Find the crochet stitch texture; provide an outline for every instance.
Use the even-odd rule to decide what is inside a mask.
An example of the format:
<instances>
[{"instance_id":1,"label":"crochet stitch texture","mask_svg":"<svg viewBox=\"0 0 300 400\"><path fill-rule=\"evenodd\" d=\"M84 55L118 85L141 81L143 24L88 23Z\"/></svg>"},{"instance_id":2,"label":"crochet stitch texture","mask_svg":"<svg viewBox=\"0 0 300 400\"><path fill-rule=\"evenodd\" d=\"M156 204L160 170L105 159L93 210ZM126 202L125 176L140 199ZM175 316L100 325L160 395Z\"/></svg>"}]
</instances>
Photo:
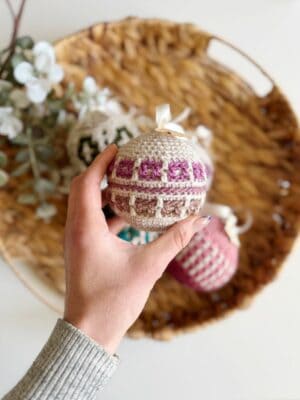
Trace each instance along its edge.
<instances>
[{"instance_id":1,"label":"crochet stitch texture","mask_svg":"<svg viewBox=\"0 0 300 400\"><path fill-rule=\"evenodd\" d=\"M229 282L237 269L238 263L238 247L230 239L227 235L224 229L224 224L220 218L214 217L211 221L208 226L201 231L195 234L189 243L168 266L168 272L172 274L178 281L198 291L205 292L213 291L219 289Z\"/></svg>"},{"instance_id":2,"label":"crochet stitch texture","mask_svg":"<svg viewBox=\"0 0 300 400\"><path fill-rule=\"evenodd\" d=\"M187 140L154 131L133 139L119 149L116 158L108 170L108 192L109 204L115 213L122 216L130 225L138 229L149 231L162 231L178 221L192 214L198 214L206 198L207 182L206 169L195 147Z\"/></svg>"}]
</instances>

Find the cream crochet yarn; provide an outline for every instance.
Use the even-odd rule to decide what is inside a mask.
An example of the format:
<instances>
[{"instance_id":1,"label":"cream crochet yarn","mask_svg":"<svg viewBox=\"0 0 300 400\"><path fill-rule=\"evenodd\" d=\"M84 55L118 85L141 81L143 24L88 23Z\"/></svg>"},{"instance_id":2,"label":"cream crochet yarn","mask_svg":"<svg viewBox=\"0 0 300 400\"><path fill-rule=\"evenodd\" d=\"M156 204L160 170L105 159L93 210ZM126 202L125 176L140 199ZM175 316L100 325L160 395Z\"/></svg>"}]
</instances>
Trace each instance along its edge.
<instances>
[{"instance_id":1,"label":"cream crochet yarn","mask_svg":"<svg viewBox=\"0 0 300 400\"><path fill-rule=\"evenodd\" d=\"M207 186L207 179L205 166L202 162L196 147L180 133L180 137L177 136L178 130L174 123L169 123L168 118L163 126L159 125L158 129L133 139L119 149L115 160L109 168L108 173L108 196L110 206L115 213L121 216L133 227L147 231L162 231L178 221L192 214L198 214L205 201Z\"/></svg>"},{"instance_id":2,"label":"cream crochet yarn","mask_svg":"<svg viewBox=\"0 0 300 400\"><path fill-rule=\"evenodd\" d=\"M172 261L169 265L167 271L180 282L193 289L202 292L208 292L217 290L226 285L236 272L238 265L239 246L235 239L233 242L225 229L224 221L220 218L214 217L208 225L202 230L194 235L189 243Z\"/></svg>"},{"instance_id":3,"label":"cream crochet yarn","mask_svg":"<svg viewBox=\"0 0 300 400\"><path fill-rule=\"evenodd\" d=\"M130 113L122 113L109 115L99 111L93 111L86 114L84 118L78 122L70 132L68 137L67 148L71 164L77 173L85 170L99 153L103 151L107 145L114 143L120 146L124 144L134 137L138 136L140 133L139 127L133 117Z\"/></svg>"}]
</instances>

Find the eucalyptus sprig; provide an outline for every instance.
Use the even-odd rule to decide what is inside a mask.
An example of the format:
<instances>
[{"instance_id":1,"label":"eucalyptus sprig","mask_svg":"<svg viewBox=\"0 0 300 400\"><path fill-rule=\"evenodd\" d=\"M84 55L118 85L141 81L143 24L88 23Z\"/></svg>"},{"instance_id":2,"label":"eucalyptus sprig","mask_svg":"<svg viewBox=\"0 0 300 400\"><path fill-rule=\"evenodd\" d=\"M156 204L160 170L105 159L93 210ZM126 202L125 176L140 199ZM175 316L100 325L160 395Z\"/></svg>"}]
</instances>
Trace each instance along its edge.
<instances>
[{"instance_id":1,"label":"eucalyptus sprig","mask_svg":"<svg viewBox=\"0 0 300 400\"><path fill-rule=\"evenodd\" d=\"M15 11L12 5L10 0L5 0L9 10L11 16L13 21L13 28L9 45L0 52L0 79L6 78L5 74L8 68L7 68L10 61L15 52L15 48L17 44L17 38L20 25L26 2L26 0L22 0L17 11Z\"/></svg>"},{"instance_id":2,"label":"eucalyptus sprig","mask_svg":"<svg viewBox=\"0 0 300 400\"><path fill-rule=\"evenodd\" d=\"M88 117L91 111L103 111L111 108L113 112L119 111L117 102L110 99L110 92L106 89L100 89L92 77L88 77L84 80L82 90L76 93L74 85L69 84L62 95L56 86L62 81L64 74L62 67L57 63L54 49L50 43L43 41L35 43L30 36L17 36L26 0L21 1L19 9L15 12L9 0L6 1L13 20L12 36L8 46L0 51L0 146L3 141L14 147L13 157L6 152L0 149L0 187L6 185L10 178L23 177L18 182L18 196L17 201L23 204L35 206L37 216L47 221L57 212L53 200L58 193L68 193L68 186L72 173L69 166L63 169L59 167L60 149L56 145L63 132L68 132L76 122Z\"/></svg>"},{"instance_id":3,"label":"eucalyptus sprig","mask_svg":"<svg viewBox=\"0 0 300 400\"><path fill-rule=\"evenodd\" d=\"M4 151L0 151L0 186L4 186L8 182L10 177L24 177L19 187L18 201L23 204L36 204L37 216L48 219L56 213L55 206L49 201L60 183L60 170L57 164L57 155L55 149L55 140L60 132L69 128L75 119L74 115L67 110L74 92L72 86L60 97L53 88L63 79L63 70L56 62L54 49L48 42L35 42L30 36L17 37L26 0L21 1L19 9L15 12L9 0L6 0L7 4L13 20L13 29L9 45L0 52L0 136L3 142L3 135L15 149L15 157L11 160Z\"/></svg>"}]
</instances>

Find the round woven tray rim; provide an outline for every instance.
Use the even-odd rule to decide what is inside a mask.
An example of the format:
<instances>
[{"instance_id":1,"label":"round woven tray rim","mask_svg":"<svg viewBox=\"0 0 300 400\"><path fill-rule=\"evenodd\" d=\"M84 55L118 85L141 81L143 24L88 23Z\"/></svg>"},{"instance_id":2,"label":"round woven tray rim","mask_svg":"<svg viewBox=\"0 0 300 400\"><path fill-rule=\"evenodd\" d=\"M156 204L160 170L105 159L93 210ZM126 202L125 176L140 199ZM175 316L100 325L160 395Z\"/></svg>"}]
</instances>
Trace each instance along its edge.
<instances>
[{"instance_id":1,"label":"round woven tray rim","mask_svg":"<svg viewBox=\"0 0 300 400\"><path fill-rule=\"evenodd\" d=\"M60 39L55 40L54 44L56 45L65 40L74 38L78 38L78 35L83 34L97 26L105 24L110 25L119 24L127 21L146 22L144 23L158 22L173 25L191 25L200 33L205 35L209 40L216 39L235 50L258 68L273 84L273 89L275 88L286 103L297 124L297 135L300 139L299 119L290 102L279 87L264 69L257 64L253 59L244 52L229 42L213 34L210 34L200 29L194 24L188 24L153 18L149 19L144 19L133 17L129 17L129 18L108 22L97 23L91 26L72 33ZM139 332L138 330L128 333L133 337L144 336L148 334L159 339L168 339L175 334L183 332L192 331L199 327L199 323L197 320L195 323L191 323L187 326L173 330L168 328L163 328L159 331L152 333L144 331ZM4 245L1 243L0 249L5 260L16 274L28 288L31 291L42 301L53 309L55 309L46 299L41 297L29 284L22 279L13 265L13 261L5 251ZM253 301L255 297L266 285L264 285L257 289L255 293L244 297L242 303L239 308L243 309L246 304ZM205 322L201 322L201 326L205 326L226 316L237 309L237 308L226 310L222 315L213 317ZM290 241L288 254L292 252L297 238L296 234L293 239ZM298 234L300 227L300 214L294 222L294 226ZM287 256L285 256L283 261L281 262L276 271L276 278L286 260Z\"/></svg>"}]
</instances>

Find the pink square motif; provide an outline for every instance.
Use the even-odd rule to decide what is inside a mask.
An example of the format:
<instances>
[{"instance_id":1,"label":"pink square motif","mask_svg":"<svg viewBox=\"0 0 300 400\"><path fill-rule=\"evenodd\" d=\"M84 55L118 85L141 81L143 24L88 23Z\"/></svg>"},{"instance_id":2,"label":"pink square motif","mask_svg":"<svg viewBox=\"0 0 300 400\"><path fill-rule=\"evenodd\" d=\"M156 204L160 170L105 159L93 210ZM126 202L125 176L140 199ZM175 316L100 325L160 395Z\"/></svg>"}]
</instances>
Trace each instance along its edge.
<instances>
[{"instance_id":1,"label":"pink square motif","mask_svg":"<svg viewBox=\"0 0 300 400\"><path fill-rule=\"evenodd\" d=\"M115 158L109 165L107 169L107 175L111 175L113 171L115 164Z\"/></svg>"},{"instance_id":2,"label":"pink square motif","mask_svg":"<svg viewBox=\"0 0 300 400\"><path fill-rule=\"evenodd\" d=\"M171 181L186 181L190 179L188 168L188 162L185 160L181 161L172 161L169 163L168 170L168 180Z\"/></svg>"},{"instance_id":3,"label":"pink square motif","mask_svg":"<svg viewBox=\"0 0 300 400\"><path fill-rule=\"evenodd\" d=\"M134 161L129 159L124 159L120 161L119 162L117 166L116 172L116 176L118 177L125 178L131 178L133 174L133 171Z\"/></svg>"},{"instance_id":4,"label":"pink square motif","mask_svg":"<svg viewBox=\"0 0 300 400\"><path fill-rule=\"evenodd\" d=\"M195 180L199 180L200 181L204 180L204 168L202 164L203 163L197 162L192 162L193 172Z\"/></svg>"},{"instance_id":5,"label":"pink square motif","mask_svg":"<svg viewBox=\"0 0 300 400\"><path fill-rule=\"evenodd\" d=\"M163 164L161 160L158 161L154 160L145 160L141 162L139 169L139 178L145 180L160 180L161 176L161 169Z\"/></svg>"}]
</instances>

